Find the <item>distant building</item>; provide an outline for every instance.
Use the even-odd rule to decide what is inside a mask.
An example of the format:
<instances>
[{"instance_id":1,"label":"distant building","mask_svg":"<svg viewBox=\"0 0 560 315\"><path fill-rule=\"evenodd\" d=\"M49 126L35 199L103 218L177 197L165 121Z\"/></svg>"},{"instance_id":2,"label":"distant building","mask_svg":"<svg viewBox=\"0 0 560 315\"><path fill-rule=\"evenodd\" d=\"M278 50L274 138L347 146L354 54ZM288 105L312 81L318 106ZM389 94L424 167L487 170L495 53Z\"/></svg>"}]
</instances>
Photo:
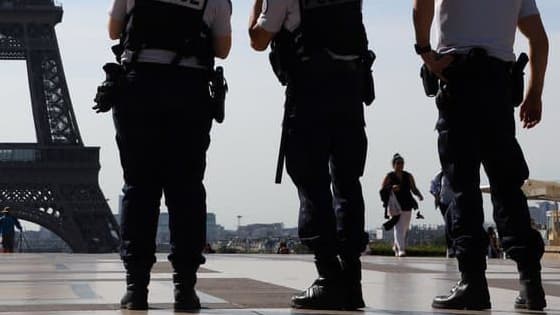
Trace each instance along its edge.
<instances>
[{"instance_id":1,"label":"distant building","mask_svg":"<svg viewBox=\"0 0 560 315\"><path fill-rule=\"evenodd\" d=\"M283 231L283 237L290 238L298 238L299 236L298 232L298 228L297 227L294 227L290 228L284 228Z\"/></svg>"},{"instance_id":2,"label":"distant building","mask_svg":"<svg viewBox=\"0 0 560 315\"><path fill-rule=\"evenodd\" d=\"M538 205L529 207L529 209L530 215L537 227L541 229L546 229L547 225L548 225L546 212L549 211L553 210L556 208L554 203L550 202L540 202L536 204Z\"/></svg>"},{"instance_id":3,"label":"distant building","mask_svg":"<svg viewBox=\"0 0 560 315\"><path fill-rule=\"evenodd\" d=\"M159 250L168 250L170 246L169 219L169 213L165 212L161 212L159 216L158 223L156 238L156 245Z\"/></svg>"},{"instance_id":4,"label":"distant building","mask_svg":"<svg viewBox=\"0 0 560 315\"><path fill-rule=\"evenodd\" d=\"M158 223L156 238L156 245L159 250L169 250L170 235L169 230L169 212L160 212ZM226 238L227 233L224 228L224 227L216 223L216 217L215 213L210 213L210 211L207 215L206 226L207 224L207 242L214 242ZM122 210L122 200L123 196L121 194L119 197L119 204L118 209L119 213L115 215L115 218L120 225L120 214Z\"/></svg>"},{"instance_id":5,"label":"distant building","mask_svg":"<svg viewBox=\"0 0 560 315\"><path fill-rule=\"evenodd\" d=\"M169 244L170 240L169 225L169 214L166 212L161 212L159 218L158 225L158 229L156 237L156 242L158 250L168 250L170 245ZM220 240L225 234L224 227L220 225L216 224L216 215L213 213L207 213L207 219L206 223L207 229L207 235L206 233L207 242L211 243Z\"/></svg>"},{"instance_id":6,"label":"distant building","mask_svg":"<svg viewBox=\"0 0 560 315\"><path fill-rule=\"evenodd\" d=\"M284 227L283 223L274 223L272 224L252 224L243 226L239 226L237 233L238 237L246 239L265 238L271 238L280 237L284 236Z\"/></svg>"},{"instance_id":7,"label":"distant building","mask_svg":"<svg viewBox=\"0 0 560 315\"><path fill-rule=\"evenodd\" d=\"M225 238L226 233L225 232L225 228L222 226L217 224L216 221L216 215L213 213L207 213L207 219L206 223L207 229L207 241L210 242L214 242Z\"/></svg>"}]
</instances>

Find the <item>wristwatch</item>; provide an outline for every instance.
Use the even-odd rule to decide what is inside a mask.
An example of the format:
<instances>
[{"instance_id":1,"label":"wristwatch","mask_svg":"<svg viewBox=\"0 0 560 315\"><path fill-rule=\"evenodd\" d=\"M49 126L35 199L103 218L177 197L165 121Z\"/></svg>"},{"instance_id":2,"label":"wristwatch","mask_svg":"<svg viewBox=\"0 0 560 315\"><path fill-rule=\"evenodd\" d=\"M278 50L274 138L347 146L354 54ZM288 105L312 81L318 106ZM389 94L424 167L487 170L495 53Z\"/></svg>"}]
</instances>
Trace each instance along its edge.
<instances>
[{"instance_id":1,"label":"wristwatch","mask_svg":"<svg viewBox=\"0 0 560 315\"><path fill-rule=\"evenodd\" d=\"M423 55L421 54L427 53L432 51L432 48L430 44L429 44L425 46L420 46L419 44L415 44L414 46L415 52L419 55Z\"/></svg>"}]
</instances>

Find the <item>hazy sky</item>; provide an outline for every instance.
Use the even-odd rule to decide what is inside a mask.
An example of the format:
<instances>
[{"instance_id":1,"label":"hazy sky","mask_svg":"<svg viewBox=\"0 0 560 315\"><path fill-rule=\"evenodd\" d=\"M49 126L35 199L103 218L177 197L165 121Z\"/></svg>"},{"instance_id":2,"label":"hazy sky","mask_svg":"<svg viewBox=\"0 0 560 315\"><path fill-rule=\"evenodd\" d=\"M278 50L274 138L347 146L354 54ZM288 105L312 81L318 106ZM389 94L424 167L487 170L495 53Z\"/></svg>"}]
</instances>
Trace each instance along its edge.
<instances>
[{"instance_id":1,"label":"hazy sky","mask_svg":"<svg viewBox=\"0 0 560 315\"><path fill-rule=\"evenodd\" d=\"M235 0L233 19L233 50L228 60L223 62L230 87L227 103L227 116L224 125L214 125L205 181L208 193L208 211L216 213L218 223L232 229L236 227L238 214L242 216L241 224L283 222L288 226L296 226L299 203L294 186L285 174L283 185L274 185L274 178L283 106L283 91L269 68L267 54L253 52L248 46L247 23L251 0ZM366 203L366 228L377 228L382 221L382 209L378 194L382 178L390 169L390 159L395 152L401 153L406 159L405 168L413 174L426 199L420 206L427 220L414 222L436 224L442 223L439 211L433 209L433 200L428 191L430 180L439 168L436 147L436 134L434 130L436 111L433 100L424 96L419 77L420 60L413 52L414 39L411 18L411 1L399 0L366 0L364 5L365 21L371 45L378 57L374 68L376 83L377 99L373 106L366 109L369 144L367 167L362 181ZM100 185L115 213L122 182L117 150L114 141L114 131L110 114L97 115L90 109L97 85L103 78L101 66L112 59L106 28L109 0L66 0L61 2L65 11L63 23L56 27L72 101L83 139L87 146L101 146L101 162ZM560 180L559 149L556 136L560 134L560 109L556 106L560 96L560 0L537 0L551 40L551 56L544 98L544 120L535 130L518 130L519 139L525 151L533 179ZM24 61L3 61L0 65L0 142L35 142L35 137ZM519 38L516 50L526 50L526 40ZM487 218L491 219L489 202L486 197Z\"/></svg>"}]
</instances>

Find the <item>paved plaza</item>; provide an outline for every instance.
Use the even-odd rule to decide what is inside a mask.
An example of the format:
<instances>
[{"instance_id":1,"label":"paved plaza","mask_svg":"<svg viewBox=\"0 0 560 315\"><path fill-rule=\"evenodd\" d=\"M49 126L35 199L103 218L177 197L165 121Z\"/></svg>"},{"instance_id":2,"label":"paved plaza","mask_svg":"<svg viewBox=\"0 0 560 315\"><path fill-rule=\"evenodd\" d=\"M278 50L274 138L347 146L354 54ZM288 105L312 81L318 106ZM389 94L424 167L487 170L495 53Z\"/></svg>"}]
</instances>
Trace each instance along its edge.
<instances>
[{"instance_id":1,"label":"paved plaza","mask_svg":"<svg viewBox=\"0 0 560 315\"><path fill-rule=\"evenodd\" d=\"M491 312L433 311L430 306L433 295L446 293L458 277L455 260L440 258L389 257L369 256L363 257L364 292L367 308L360 312L297 311L289 308L290 296L309 285L315 274L311 256L287 255L207 255L208 261L199 272L199 282L197 288L203 304L203 309L200 314L264 315L299 314L362 314L367 315L390 314L515 314L512 303L517 293L516 268L510 261L490 259L488 273L493 308ZM0 258L0 314L68 315L73 314L101 315L124 314L172 314L172 294L171 269L164 255L160 255L153 271L149 299L151 309L147 312L122 311L118 309L118 302L125 288L123 268L116 254L102 255L55 254L2 254ZM547 314L560 314L560 258L547 258L543 272L548 301Z\"/></svg>"}]
</instances>

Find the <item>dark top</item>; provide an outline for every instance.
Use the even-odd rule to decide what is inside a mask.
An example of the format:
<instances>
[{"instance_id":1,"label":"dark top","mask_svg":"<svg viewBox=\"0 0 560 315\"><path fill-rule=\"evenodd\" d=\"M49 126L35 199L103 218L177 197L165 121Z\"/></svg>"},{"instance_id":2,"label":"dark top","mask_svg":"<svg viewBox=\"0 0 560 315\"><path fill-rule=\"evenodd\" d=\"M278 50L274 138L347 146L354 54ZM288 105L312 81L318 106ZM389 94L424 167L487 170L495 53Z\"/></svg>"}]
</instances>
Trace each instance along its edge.
<instances>
[{"instance_id":1,"label":"dark top","mask_svg":"<svg viewBox=\"0 0 560 315\"><path fill-rule=\"evenodd\" d=\"M411 180L412 176L409 172L403 171L402 178L402 182L399 178L394 171L387 174L389 180L387 185L382 189L390 192L393 185L400 185L400 190L395 193L396 197L398 201L401 206L401 211L410 211L413 209L418 209L418 203L414 198L412 194Z\"/></svg>"},{"instance_id":2,"label":"dark top","mask_svg":"<svg viewBox=\"0 0 560 315\"><path fill-rule=\"evenodd\" d=\"M21 231L22 229L21 225L18 219L11 215L7 214L0 217L0 232L3 236L10 235L14 235L15 233L14 227Z\"/></svg>"}]
</instances>

